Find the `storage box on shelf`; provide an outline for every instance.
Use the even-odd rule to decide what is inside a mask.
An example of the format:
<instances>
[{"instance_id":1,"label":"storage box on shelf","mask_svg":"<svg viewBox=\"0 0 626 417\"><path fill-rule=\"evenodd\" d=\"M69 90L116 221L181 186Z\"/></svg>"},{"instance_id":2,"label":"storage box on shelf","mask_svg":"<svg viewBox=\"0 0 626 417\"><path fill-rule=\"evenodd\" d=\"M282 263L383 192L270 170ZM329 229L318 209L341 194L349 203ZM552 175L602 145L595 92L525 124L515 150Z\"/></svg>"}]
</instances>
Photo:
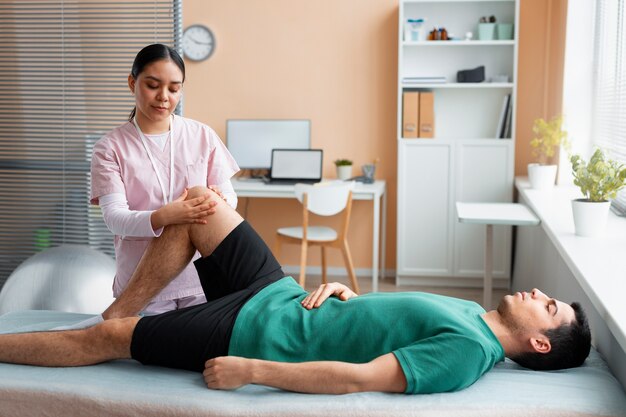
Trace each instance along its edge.
<instances>
[{"instance_id":1,"label":"storage box on shelf","mask_svg":"<svg viewBox=\"0 0 626 417\"><path fill-rule=\"evenodd\" d=\"M476 202L511 202L513 189L517 50L517 19L519 6L517 0L421 1L401 1L399 14L398 135L398 229L397 284L414 283L439 285L480 286L483 272L483 229L474 225L456 223L455 201ZM432 139L405 138L403 134L403 102L404 92L432 91L434 99L434 135ZM511 236L510 228L502 227L495 230L494 274L496 287L507 285L510 274L510 258ZM423 19L423 33L427 34L437 27L446 29L447 36L452 36L455 40L406 40L404 21ZM496 40L478 40L478 24L481 16L496 16ZM485 82L457 83L457 71L484 66ZM513 39L497 40L497 23L513 24ZM471 40L464 40L467 32L472 32Z\"/></svg>"}]
</instances>

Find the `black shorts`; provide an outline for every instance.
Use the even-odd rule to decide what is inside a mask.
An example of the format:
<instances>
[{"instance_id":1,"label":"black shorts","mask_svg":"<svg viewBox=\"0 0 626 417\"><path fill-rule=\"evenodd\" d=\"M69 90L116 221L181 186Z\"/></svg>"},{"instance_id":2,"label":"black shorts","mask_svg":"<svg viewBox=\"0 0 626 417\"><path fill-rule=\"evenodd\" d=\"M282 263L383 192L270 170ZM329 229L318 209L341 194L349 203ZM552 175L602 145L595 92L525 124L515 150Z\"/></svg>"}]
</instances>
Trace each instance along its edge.
<instances>
[{"instance_id":1,"label":"black shorts","mask_svg":"<svg viewBox=\"0 0 626 417\"><path fill-rule=\"evenodd\" d=\"M202 372L206 361L211 358L227 355L231 334L239 311L248 300L266 286L286 276L265 242L244 219L220 244L211 255L194 262L208 303L176 310L153 316L147 316L140 319L133 333L131 344L131 357L141 363Z\"/></svg>"}]
</instances>

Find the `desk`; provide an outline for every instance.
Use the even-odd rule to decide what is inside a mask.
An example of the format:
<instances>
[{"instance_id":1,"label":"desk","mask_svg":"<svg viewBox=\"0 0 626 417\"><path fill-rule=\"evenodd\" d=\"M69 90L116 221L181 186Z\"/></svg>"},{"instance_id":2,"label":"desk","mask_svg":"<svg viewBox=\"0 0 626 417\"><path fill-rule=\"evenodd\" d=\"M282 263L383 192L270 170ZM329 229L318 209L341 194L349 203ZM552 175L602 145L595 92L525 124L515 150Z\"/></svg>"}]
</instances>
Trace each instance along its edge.
<instances>
[{"instance_id":1,"label":"desk","mask_svg":"<svg viewBox=\"0 0 626 417\"><path fill-rule=\"evenodd\" d=\"M457 202L456 206L459 222L473 224L486 224L486 238L484 260L484 275L483 306L487 311L491 309L492 287L493 247L493 225L509 225L513 226L532 225L537 225L541 222L529 208L525 205L514 203L467 203Z\"/></svg>"},{"instance_id":2,"label":"desk","mask_svg":"<svg viewBox=\"0 0 626 417\"><path fill-rule=\"evenodd\" d=\"M386 182L383 180L378 180L371 184L356 183L353 193L353 200L371 200L373 203L373 216L372 223L373 231L372 254L372 292L378 292L378 287L379 267L380 269L380 276L384 277L386 241ZM231 180L234 189L238 197L261 198L284 198L295 199L294 185L275 185L269 184L259 181L248 181L236 179ZM381 217L382 219L382 229L381 226Z\"/></svg>"}]
</instances>

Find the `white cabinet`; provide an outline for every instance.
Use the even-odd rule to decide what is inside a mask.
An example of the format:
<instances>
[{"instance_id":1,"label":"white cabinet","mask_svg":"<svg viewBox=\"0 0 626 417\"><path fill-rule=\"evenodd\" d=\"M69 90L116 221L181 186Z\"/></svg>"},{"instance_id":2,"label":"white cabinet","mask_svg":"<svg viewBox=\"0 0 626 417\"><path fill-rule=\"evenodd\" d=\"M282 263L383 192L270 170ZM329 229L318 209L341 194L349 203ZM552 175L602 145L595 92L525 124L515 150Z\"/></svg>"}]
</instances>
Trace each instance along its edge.
<instances>
[{"instance_id":1,"label":"white cabinet","mask_svg":"<svg viewBox=\"0 0 626 417\"><path fill-rule=\"evenodd\" d=\"M452 249L453 227L451 223L453 195L451 185L453 181L453 145L431 141L424 143L416 143L416 141L409 141L400 146L398 166L403 173L398 182L398 203L403 209L398 211L398 242L404 243L398 245L397 259L398 263L398 272L404 274L425 274L433 276L450 275L452 270Z\"/></svg>"},{"instance_id":2,"label":"white cabinet","mask_svg":"<svg viewBox=\"0 0 626 417\"><path fill-rule=\"evenodd\" d=\"M513 40L469 41L404 41L403 24L406 19L426 19L426 33L434 26L444 27L456 36L462 36L470 30L477 37L476 27L481 16L496 16L498 22L517 24L518 4L516 0L426 1L401 1L399 17L398 132L398 177L397 284L414 283L430 285L454 285L463 286L482 285L485 226L458 223L455 210L455 202L511 202L513 194L514 152L514 128L511 137L499 140L498 125L504 97L511 94L511 108L515 109L517 34ZM402 93L413 90L434 92L435 135L433 139L402 139ZM511 228L497 226L494 230L494 276L496 285L506 285L510 276L511 254ZM456 71L478 67L485 65L486 83L456 83ZM408 85L403 83L404 77L437 77L446 76L447 83ZM488 82L493 77L503 75L509 78L504 82ZM511 124L515 123L513 110Z\"/></svg>"},{"instance_id":3,"label":"white cabinet","mask_svg":"<svg viewBox=\"0 0 626 417\"><path fill-rule=\"evenodd\" d=\"M457 143L457 154L456 177L454 186L455 196L452 206L456 201L469 202L511 202L513 190L513 149L509 141L474 141ZM454 275L460 277L482 277L483 273L485 225L460 223L456 222L456 213L452 213L455 227L454 246ZM493 270L494 277L509 277L510 273L511 241L511 227L499 226L494 228L494 247Z\"/></svg>"}]
</instances>

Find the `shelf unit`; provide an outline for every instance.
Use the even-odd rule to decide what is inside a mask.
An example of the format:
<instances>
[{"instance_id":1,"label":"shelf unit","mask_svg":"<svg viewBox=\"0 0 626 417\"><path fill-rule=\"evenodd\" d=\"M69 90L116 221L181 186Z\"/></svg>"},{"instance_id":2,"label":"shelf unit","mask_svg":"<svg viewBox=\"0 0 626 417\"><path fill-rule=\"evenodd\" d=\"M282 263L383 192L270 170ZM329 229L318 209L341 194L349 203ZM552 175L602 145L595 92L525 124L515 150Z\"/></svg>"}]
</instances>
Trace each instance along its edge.
<instances>
[{"instance_id":1,"label":"shelf unit","mask_svg":"<svg viewBox=\"0 0 626 417\"><path fill-rule=\"evenodd\" d=\"M513 83L418 83L420 84L403 85L403 89L431 89L433 90L438 89L457 88L461 89L482 88L497 88L512 89L514 85Z\"/></svg>"},{"instance_id":2,"label":"shelf unit","mask_svg":"<svg viewBox=\"0 0 626 417\"><path fill-rule=\"evenodd\" d=\"M403 46L413 46L436 47L453 47L460 46L458 47L485 46L511 46L515 44L515 40L503 40L481 41L474 41L472 40L468 41L464 40L446 41L406 41L402 41Z\"/></svg>"},{"instance_id":3,"label":"shelf unit","mask_svg":"<svg viewBox=\"0 0 626 417\"><path fill-rule=\"evenodd\" d=\"M413 0L400 2L399 20L397 108L398 176L397 285L410 284L457 286L481 286L483 273L484 227L458 223L454 206L456 201L511 202L513 197L517 50L519 5L517 0ZM514 24L514 40L426 41L404 41L403 36L405 19L425 18L426 33L434 27L445 27L449 34L460 37L471 30L476 40L478 22L481 16L496 16L497 22ZM435 101L435 137L431 139L402 139L402 93L408 90L434 91ZM500 227L495 229L494 284L500 287L507 286L510 277L511 227ZM499 139L497 132L503 102L507 94L511 94L512 114L511 138ZM485 65L486 83L456 83L456 71L474 68ZM445 76L446 83L403 83L404 77L430 77ZM509 82L490 83L489 79L499 75L508 75Z\"/></svg>"}]
</instances>

